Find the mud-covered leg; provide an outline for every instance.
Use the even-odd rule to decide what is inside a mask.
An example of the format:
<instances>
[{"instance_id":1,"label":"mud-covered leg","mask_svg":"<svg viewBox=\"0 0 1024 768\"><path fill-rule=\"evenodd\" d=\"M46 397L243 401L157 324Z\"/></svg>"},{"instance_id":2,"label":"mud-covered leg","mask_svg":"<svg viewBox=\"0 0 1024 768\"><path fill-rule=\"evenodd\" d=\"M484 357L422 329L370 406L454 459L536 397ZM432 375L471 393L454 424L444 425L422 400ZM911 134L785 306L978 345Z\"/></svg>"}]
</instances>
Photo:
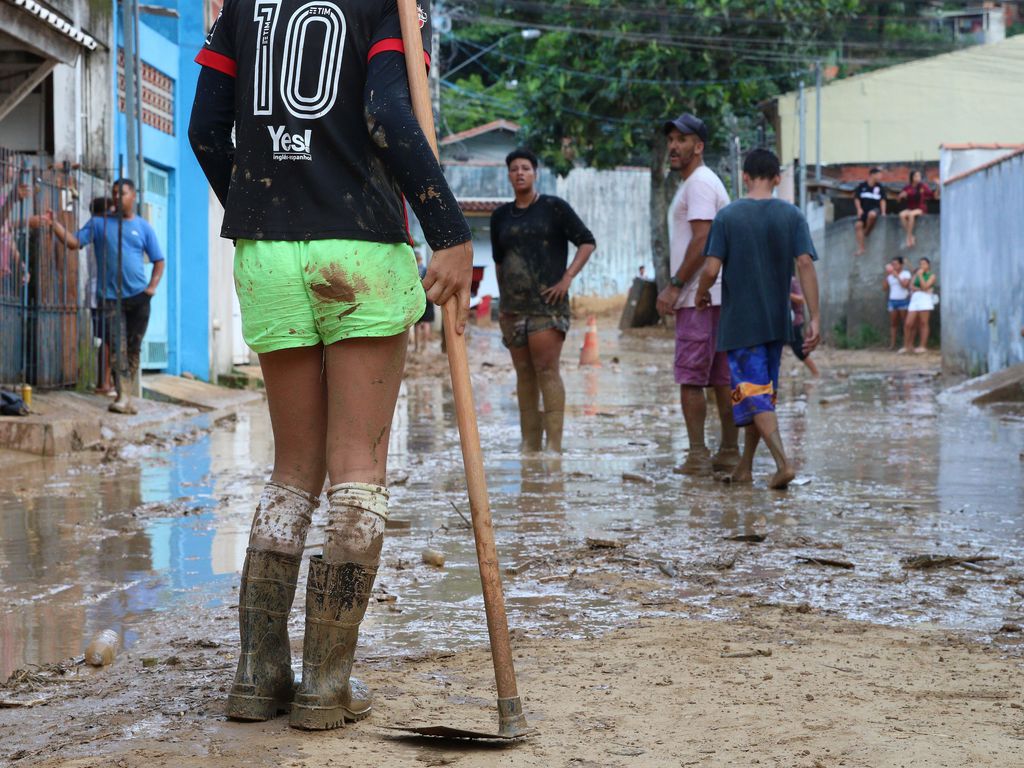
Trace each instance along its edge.
<instances>
[{"instance_id":1,"label":"mud-covered leg","mask_svg":"<svg viewBox=\"0 0 1024 768\"><path fill-rule=\"evenodd\" d=\"M342 341L327 347L328 409L327 465L333 487L328 492L330 507L323 556L311 558L307 590L302 682L295 698L290 721L293 727L314 730L330 729L367 716L371 708L371 694L351 673L358 637L358 629L367 607L380 556L388 507L388 493L385 488L390 430L402 377L407 346L404 334L385 338Z\"/></svg>"}]
</instances>

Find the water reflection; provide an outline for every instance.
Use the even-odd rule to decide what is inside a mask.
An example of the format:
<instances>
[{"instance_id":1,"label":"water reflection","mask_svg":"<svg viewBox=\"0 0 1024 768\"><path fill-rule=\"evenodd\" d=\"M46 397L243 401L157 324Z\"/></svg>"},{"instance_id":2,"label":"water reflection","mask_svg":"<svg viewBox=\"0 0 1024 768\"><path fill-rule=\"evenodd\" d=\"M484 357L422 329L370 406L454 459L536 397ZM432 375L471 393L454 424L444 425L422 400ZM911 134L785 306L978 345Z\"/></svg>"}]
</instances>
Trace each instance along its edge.
<instances>
[{"instance_id":1,"label":"water reflection","mask_svg":"<svg viewBox=\"0 0 1024 768\"><path fill-rule=\"evenodd\" d=\"M474 383L498 542L503 564L581 551L587 536L622 538L639 562L675 562L681 575L670 580L651 565L644 574L663 600L684 601L706 615L718 615L714 598L734 593L805 602L875 621L918 621L977 628L998 624L1010 604L1009 591L979 580L961 597L948 596L923 576L892 584L900 555L983 547L1012 558L1024 539L1019 511L1024 507L1024 414L1018 409L966 409L936 404L937 381L931 374L856 372L812 384L786 375L779 409L784 437L808 484L784 494L681 478L670 473L686 447L668 339L602 339L603 369L565 367L569 409L564 457L521 456L512 372L495 330L471 338ZM97 453L19 465L0 480L0 675L27 663L51 662L80 652L91 633L109 626L123 632L130 646L139 620L188 600L229 601L244 555L252 508L272 462L272 439L264 405L244 409L231 426L179 425L211 429L186 443L126 449L125 460L105 464ZM393 517L410 521L409 530L388 537L378 586L400 599L372 606L366 626L367 646L377 650L457 646L486 636L472 536L452 506L469 515L447 376L408 380L402 389L391 438ZM619 623L643 610L640 601L558 576L546 580L521 575L505 580L512 625L534 631L582 634ZM842 549L843 558L857 561L857 572L835 576L839 587L794 567L791 542ZM449 565L440 571L420 564L419 553L426 546L444 550ZM725 542L724 536L768 533L765 546ZM766 454L755 463L755 474L766 476L772 462ZM626 482L623 472L647 475L654 483ZM725 576L705 564L736 561ZM576 349L581 333L573 332L565 350ZM580 573L598 571L584 560Z\"/></svg>"}]
</instances>

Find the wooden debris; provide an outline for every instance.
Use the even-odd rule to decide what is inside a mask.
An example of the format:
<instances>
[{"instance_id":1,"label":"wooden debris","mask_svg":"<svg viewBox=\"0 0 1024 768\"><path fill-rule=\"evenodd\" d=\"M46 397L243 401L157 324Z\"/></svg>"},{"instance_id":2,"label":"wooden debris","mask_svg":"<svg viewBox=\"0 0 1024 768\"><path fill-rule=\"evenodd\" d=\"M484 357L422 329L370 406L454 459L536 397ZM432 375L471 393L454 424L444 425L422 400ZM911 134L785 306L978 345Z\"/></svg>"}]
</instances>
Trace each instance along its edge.
<instances>
[{"instance_id":1,"label":"wooden debris","mask_svg":"<svg viewBox=\"0 0 1024 768\"><path fill-rule=\"evenodd\" d=\"M767 538L767 536L763 534L758 534L739 534L737 535L724 537L725 540L738 542L755 543L763 543Z\"/></svg>"},{"instance_id":2,"label":"wooden debris","mask_svg":"<svg viewBox=\"0 0 1024 768\"><path fill-rule=\"evenodd\" d=\"M385 523L386 530L411 530L411 521L407 519L401 519L389 517Z\"/></svg>"},{"instance_id":3,"label":"wooden debris","mask_svg":"<svg viewBox=\"0 0 1024 768\"><path fill-rule=\"evenodd\" d=\"M520 575L533 566L539 563L543 562L544 558L532 558L521 562L515 565L506 566L505 570L506 575L515 576Z\"/></svg>"},{"instance_id":4,"label":"wooden debris","mask_svg":"<svg viewBox=\"0 0 1024 768\"><path fill-rule=\"evenodd\" d=\"M9 708L29 708L47 703L55 697L50 696L48 697L40 697L32 699L22 699L0 698L0 709Z\"/></svg>"},{"instance_id":5,"label":"wooden debris","mask_svg":"<svg viewBox=\"0 0 1024 768\"><path fill-rule=\"evenodd\" d=\"M591 549L620 549L625 547L625 544L617 540L611 539L606 539L587 537L585 541L588 548Z\"/></svg>"},{"instance_id":6,"label":"wooden debris","mask_svg":"<svg viewBox=\"0 0 1024 768\"><path fill-rule=\"evenodd\" d=\"M641 473L627 472L622 472L622 480L626 482L633 482L652 485L656 482L653 477Z\"/></svg>"},{"instance_id":7,"label":"wooden debris","mask_svg":"<svg viewBox=\"0 0 1024 768\"><path fill-rule=\"evenodd\" d=\"M721 658L735 659L742 658L772 657L772 649L750 649L752 650L745 651L729 652L720 654Z\"/></svg>"},{"instance_id":8,"label":"wooden debris","mask_svg":"<svg viewBox=\"0 0 1024 768\"><path fill-rule=\"evenodd\" d=\"M451 501L449 502L452 507L463 521L468 529L472 530L473 527L472 524L459 509L455 503Z\"/></svg>"},{"instance_id":9,"label":"wooden debris","mask_svg":"<svg viewBox=\"0 0 1024 768\"><path fill-rule=\"evenodd\" d=\"M855 569L855 565L851 562L847 561L813 556L797 556L797 560L802 563L847 569L851 570Z\"/></svg>"},{"instance_id":10,"label":"wooden debris","mask_svg":"<svg viewBox=\"0 0 1024 768\"><path fill-rule=\"evenodd\" d=\"M921 570L974 564L999 560L999 556L987 555L977 555L966 557L938 555L918 555L901 560L902 566L907 569L917 569Z\"/></svg>"}]
</instances>

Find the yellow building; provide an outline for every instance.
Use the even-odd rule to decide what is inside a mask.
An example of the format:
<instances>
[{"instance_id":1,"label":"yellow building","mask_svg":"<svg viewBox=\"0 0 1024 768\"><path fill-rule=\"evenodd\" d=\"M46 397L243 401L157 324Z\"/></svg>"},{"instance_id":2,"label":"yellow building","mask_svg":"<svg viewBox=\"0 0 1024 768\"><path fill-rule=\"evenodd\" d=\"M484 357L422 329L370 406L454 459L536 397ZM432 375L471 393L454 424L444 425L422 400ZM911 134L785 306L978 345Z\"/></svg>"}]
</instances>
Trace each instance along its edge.
<instances>
[{"instance_id":1,"label":"yellow building","mask_svg":"<svg viewBox=\"0 0 1024 768\"><path fill-rule=\"evenodd\" d=\"M1024 34L1000 41L906 63L831 82L822 88L822 164L827 165L862 163L930 162L939 160L940 144L964 142L1020 142L1024 137ZM783 164L791 163L800 156L798 97L795 91L778 97L768 111L778 138L778 150ZM805 92L807 165L816 163L815 89L812 73Z\"/></svg>"}]
</instances>

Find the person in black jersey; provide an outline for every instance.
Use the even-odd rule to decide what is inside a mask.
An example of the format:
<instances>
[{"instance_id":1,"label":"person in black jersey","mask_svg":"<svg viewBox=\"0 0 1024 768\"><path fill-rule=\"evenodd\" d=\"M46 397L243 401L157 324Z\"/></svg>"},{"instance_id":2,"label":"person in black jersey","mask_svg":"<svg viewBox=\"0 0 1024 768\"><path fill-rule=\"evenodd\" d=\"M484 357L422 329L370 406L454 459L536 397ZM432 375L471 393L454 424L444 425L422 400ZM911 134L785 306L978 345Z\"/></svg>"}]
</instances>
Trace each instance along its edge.
<instances>
[{"instance_id":1,"label":"person in black jersey","mask_svg":"<svg viewBox=\"0 0 1024 768\"><path fill-rule=\"evenodd\" d=\"M561 350L570 325L569 288L597 247L594 237L570 206L560 198L539 193L536 189L538 158L527 149L517 149L506 157L510 182L516 199L496 209L491 218L491 240L500 293L500 323L505 345L509 348L517 376L517 391L523 447L532 452L542 448L542 436L546 433L548 450L558 453L562 450L565 394L559 368ZM577 246L575 258L566 269L569 242ZM544 401L543 424L539 408L540 395Z\"/></svg>"},{"instance_id":2,"label":"person in black jersey","mask_svg":"<svg viewBox=\"0 0 1024 768\"><path fill-rule=\"evenodd\" d=\"M865 241L877 223L878 217L886 214L887 201L884 187L881 183L881 168L871 168L866 182L861 182L854 190L854 200L856 212L855 233L857 244L856 256L862 255L865 251Z\"/></svg>"},{"instance_id":3,"label":"person in black jersey","mask_svg":"<svg viewBox=\"0 0 1024 768\"><path fill-rule=\"evenodd\" d=\"M469 307L472 254L470 230L412 113L396 0L227 0L196 61L202 65L189 128L190 143L212 187L225 208L222 236L236 241L234 273L246 342L258 353L265 380L275 444L275 467L255 510L239 598L241 652L228 703L228 717L259 722L290 708L292 727L328 730L370 714L371 694L351 673L358 633L377 570L388 508L387 453L391 423L404 368L409 327L423 314L425 301L458 303L456 332L464 332ZM294 690L287 625L310 521L327 475L331 483L323 554L310 558L301 686ZM421 283L407 230L403 194L418 216L434 256ZM424 48L429 52L430 14L420 9Z\"/></svg>"}]
</instances>

